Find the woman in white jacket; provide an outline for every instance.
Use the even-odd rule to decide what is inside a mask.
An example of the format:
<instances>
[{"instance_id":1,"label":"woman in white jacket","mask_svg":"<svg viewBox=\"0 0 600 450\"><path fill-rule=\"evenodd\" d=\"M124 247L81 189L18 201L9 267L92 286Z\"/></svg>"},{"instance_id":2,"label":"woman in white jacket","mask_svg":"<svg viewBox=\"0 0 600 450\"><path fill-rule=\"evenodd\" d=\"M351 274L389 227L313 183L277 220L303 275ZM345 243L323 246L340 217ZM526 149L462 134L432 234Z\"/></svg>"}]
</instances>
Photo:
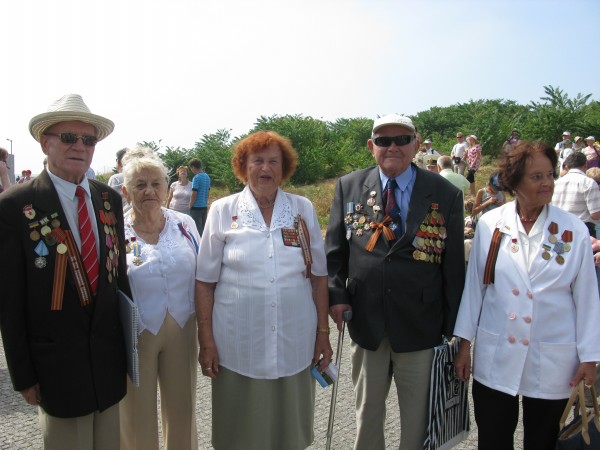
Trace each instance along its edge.
<instances>
[{"instance_id":1,"label":"woman in white jacket","mask_svg":"<svg viewBox=\"0 0 600 450\"><path fill-rule=\"evenodd\" d=\"M478 224L469 264L466 282L454 334L461 338L460 349L455 361L457 376L466 382L471 374L471 342L473 342L473 396L480 449L513 449L513 437L519 414L518 396L522 396L524 436L524 450L554 449L559 429L559 420L573 386L583 379L586 386L594 383L596 362L600 360L600 303L589 236L585 225L575 216L550 205L556 176L557 156L552 147L536 142L520 141L504 158L500 167L500 182L506 191L515 196L516 200L483 215Z\"/></svg>"}]
</instances>

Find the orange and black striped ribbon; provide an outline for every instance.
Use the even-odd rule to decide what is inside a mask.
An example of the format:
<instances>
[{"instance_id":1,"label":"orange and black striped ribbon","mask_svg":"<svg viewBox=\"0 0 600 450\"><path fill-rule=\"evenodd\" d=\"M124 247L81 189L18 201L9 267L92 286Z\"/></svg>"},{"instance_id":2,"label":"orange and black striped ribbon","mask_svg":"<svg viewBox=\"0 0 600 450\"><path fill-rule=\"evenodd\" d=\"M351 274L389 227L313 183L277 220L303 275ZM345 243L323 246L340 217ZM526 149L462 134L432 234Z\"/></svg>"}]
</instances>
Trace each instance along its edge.
<instances>
[{"instance_id":1,"label":"orange and black striped ribbon","mask_svg":"<svg viewBox=\"0 0 600 450\"><path fill-rule=\"evenodd\" d=\"M493 233L488 254L484 271L483 284L486 285L493 284L495 280L495 268L501 240L502 234L498 228L496 228Z\"/></svg>"},{"instance_id":2,"label":"orange and black striped ribbon","mask_svg":"<svg viewBox=\"0 0 600 450\"><path fill-rule=\"evenodd\" d=\"M310 278L311 274L311 266L313 261L310 246L310 235L307 229L306 223L302 218L300 214L297 215L298 231L298 235L303 254L304 260L306 267L306 278Z\"/></svg>"},{"instance_id":3,"label":"orange and black striped ribbon","mask_svg":"<svg viewBox=\"0 0 600 450\"><path fill-rule=\"evenodd\" d=\"M382 222L371 222L371 229L375 229L365 248L368 252L372 252L382 232L387 240L390 241L394 240L396 237L393 231L387 226L392 222L392 218L388 215L386 215Z\"/></svg>"},{"instance_id":4,"label":"orange and black striped ribbon","mask_svg":"<svg viewBox=\"0 0 600 450\"><path fill-rule=\"evenodd\" d=\"M91 289L86 272L81 259L81 255L79 252L71 231L65 231L66 239L66 244L68 249L68 253L71 271L74 278L81 305L85 306L90 304L92 296Z\"/></svg>"},{"instance_id":5,"label":"orange and black striped ribbon","mask_svg":"<svg viewBox=\"0 0 600 450\"><path fill-rule=\"evenodd\" d=\"M54 311L58 311L62 310L65 281L68 258L66 253L61 254L57 252L55 260L54 280L53 284L51 310Z\"/></svg>"}]
</instances>

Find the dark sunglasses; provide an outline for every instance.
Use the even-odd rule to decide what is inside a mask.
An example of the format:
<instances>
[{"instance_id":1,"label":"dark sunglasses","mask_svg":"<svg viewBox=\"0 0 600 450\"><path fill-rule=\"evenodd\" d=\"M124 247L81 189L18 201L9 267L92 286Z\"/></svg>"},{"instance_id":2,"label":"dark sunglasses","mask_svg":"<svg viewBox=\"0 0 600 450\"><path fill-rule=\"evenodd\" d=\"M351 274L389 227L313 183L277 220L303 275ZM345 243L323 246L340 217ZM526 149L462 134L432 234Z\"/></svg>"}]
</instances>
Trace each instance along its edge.
<instances>
[{"instance_id":1,"label":"dark sunglasses","mask_svg":"<svg viewBox=\"0 0 600 450\"><path fill-rule=\"evenodd\" d=\"M86 146L95 146L99 139L95 136L85 135L78 135L71 133L66 132L58 134L50 133L43 133L47 135L59 137L62 143L67 144L75 144L81 137L82 143Z\"/></svg>"},{"instance_id":2,"label":"dark sunglasses","mask_svg":"<svg viewBox=\"0 0 600 450\"><path fill-rule=\"evenodd\" d=\"M406 145L410 143L415 139L415 135L401 135L392 137L385 136L377 137L372 140L377 146L382 147L387 147L391 146L392 142L396 144L396 146L402 146Z\"/></svg>"}]
</instances>

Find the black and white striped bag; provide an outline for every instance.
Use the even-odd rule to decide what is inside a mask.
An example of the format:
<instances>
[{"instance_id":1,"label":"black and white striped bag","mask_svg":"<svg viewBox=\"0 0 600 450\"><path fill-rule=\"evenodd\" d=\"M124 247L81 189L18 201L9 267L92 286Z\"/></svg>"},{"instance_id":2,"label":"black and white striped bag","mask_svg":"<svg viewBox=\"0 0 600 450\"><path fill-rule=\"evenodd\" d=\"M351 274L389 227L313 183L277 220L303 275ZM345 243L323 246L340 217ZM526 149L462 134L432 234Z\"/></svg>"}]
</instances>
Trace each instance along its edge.
<instances>
[{"instance_id":1,"label":"black and white striped bag","mask_svg":"<svg viewBox=\"0 0 600 450\"><path fill-rule=\"evenodd\" d=\"M468 383L462 382L456 377L453 362L459 346L458 338L449 342L444 338L444 343L434 348L434 357L431 377L428 430L423 450L435 450L450 449L467 438L470 427L468 397Z\"/></svg>"}]
</instances>

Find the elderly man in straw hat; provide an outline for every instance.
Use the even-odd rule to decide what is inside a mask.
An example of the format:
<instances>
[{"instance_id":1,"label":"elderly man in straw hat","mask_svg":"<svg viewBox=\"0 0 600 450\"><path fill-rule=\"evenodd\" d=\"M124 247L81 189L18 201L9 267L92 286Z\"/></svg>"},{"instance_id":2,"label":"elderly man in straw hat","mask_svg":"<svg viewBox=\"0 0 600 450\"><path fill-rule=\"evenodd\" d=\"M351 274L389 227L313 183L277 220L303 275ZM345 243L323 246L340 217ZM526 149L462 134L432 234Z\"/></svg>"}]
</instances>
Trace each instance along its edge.
<instances>
[{"instance_id":1,"label":"elderly man in straw hat","mask_svg":"<svg viewBox=\"0 0 600 450\"><path fill-rule=\"evenodd\" d=\"M126 365L125 346L118 315L118 289L130 294L126 270L121 197L105 184L84 177L93 157L96 143L110 134L115 126L112 121L91 113L79 95L69 94L52 104L48 111L31 118L29 131L47 156L47 168L34 180L5 192L0 197L0 268L4 281L0 298L0 325L7 362L14 389L20 392L27 403L38 407L45 449L115 449L119 447L119 423L118 402L124 397L126 389Z\"/></svg>"}]
</instances>

